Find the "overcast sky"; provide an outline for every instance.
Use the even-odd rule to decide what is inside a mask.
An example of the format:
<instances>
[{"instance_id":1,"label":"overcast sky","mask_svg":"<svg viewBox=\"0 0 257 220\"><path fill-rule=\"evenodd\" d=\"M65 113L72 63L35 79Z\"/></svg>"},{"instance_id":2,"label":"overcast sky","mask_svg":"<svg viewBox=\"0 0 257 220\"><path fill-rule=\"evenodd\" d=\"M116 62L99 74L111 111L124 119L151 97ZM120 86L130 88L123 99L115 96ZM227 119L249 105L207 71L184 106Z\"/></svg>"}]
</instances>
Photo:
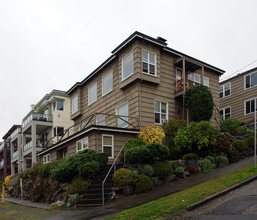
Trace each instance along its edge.
<instances>
[{"instance_id":1,"label":"overcast sky","mask_svg":"<svg viewBox=\"0 0 257 220\"><path fill-rule=\"evenodd\" d=\"M38 102L46 93L50 93L53 89L57 89L66 91L77 82L81 81L111 55L111 51L136 30L155 38L160 36L166 39L169 47L194 57L226 71L223 77L243 71L247 68L257 67L257 0L173 0L132 0L128 1L118 0L107 0L103 1L91 0L0 0L0 77L1 81L0 90L1 109L0 120L0 139L15 124L21 124L23 118L30 110L30 105Z\"/></svg>"}]
</instances>

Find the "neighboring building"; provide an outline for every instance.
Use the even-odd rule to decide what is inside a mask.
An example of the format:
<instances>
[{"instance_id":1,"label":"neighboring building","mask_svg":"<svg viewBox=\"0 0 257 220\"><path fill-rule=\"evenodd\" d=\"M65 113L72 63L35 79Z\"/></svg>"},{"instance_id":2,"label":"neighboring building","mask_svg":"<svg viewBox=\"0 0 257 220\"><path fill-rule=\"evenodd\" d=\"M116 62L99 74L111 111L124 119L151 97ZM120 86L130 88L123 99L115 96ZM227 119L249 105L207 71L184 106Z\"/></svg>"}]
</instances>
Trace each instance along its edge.
<instances>
[{"instance_id":1,"label":"neighboring building","mask_svg":"<svg viewBox=\"0 0 257 220\"><path fill-rule=\"evenodd\" d=\"M23 171L29 168L35 163L37 162L36 153L37 153L59 141L64 134L64 130L66 130L70 127L73 126L73 122L70 118L70 101L69 97L66 92L57 90L53 90L50 94L45 95L33 108L24 118L22 124L22 160L21 167ZM47 154L44 158L44 162L46 163L51 160ZM69 135L73 134L73 129L69 129Z\"/></svg>"},{"instance_id":2,"label":"neighboring building","mask_svg":"<svg viewBox=\"0 0 257 220\"><path fill-rule=\"evenodd\" d=\"M221 82L220 85L220 112L222 119L229 117L235 118L241 120L246 124L250 124L254 123L254 100L257 99L257 68L255 68L242 73L241 73L236 76Z\"/></svg>"},{"instance_id":3,"label":"neighboring building","mask_svg":"<svg viewBox=\"0 0 257 220\"><path fill-rule=\"evenodd\" d=\"M6 133L3 138L4 142L0 144L0 180L4 180L5 177L11 174L11 165L10 148L10 143L11 135L10 133Z\"/></svg>"},{"instance_id":4,"label":"neighboring building","mask_svg":"<svg viewBox=\"0 0 257 220\"><path fill-rule=\"evenodd\" d=\"M154 124L161 125L165 121L177 118L188 119L188 113L184 106L184 96L186 88L190 86L202 84L207 86L211 89L216 106L219 110L219 77L224 71L201 61L167 47L166 40L160 37L156 39L135 31L129 38L128 38L112 51L112 55L93 72L82 81L77 83L66 92L71 98L71 118L74 122L75 133L52 146L44 150L37 154L42 162L48 154L53 160L62 158L63 153L68 156L86 148L94 149L98 152L106 152L109 156L110 162L114 159L120 150L122 146L129 138L137 135L141 127ZM213 121L211 123L215 124L215 117L218 113L215 108Z\"/></svg>"}]
</instances>

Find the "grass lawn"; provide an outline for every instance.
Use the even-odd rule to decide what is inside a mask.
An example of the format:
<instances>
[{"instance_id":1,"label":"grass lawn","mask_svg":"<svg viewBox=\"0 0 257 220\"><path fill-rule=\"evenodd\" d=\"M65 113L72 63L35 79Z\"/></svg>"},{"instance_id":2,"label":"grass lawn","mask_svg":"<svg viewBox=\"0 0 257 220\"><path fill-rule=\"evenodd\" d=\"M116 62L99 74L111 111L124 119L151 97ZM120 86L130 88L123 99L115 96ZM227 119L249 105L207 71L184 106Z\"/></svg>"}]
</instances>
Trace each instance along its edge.
<instances>
[{"instance_id":1,"label":"grass lawn","mask_svg":"<svg viewBox=\"0 0 257 220\"><path fill-rule=\"evenodd\" d=\"M42 220L57 214L60 212L55 210L54 211L50 211L42 209L28 207L26 206L22 206L7 202L6 201L3 205L0 201L0 219L3 220L14 220L12 219L19 220Z\"/></svg>"},{"instance_id":2,"label":"grass lawn","mask_svg":"<svg viewBox=\"0 0 257 220\"><path fill-rule=\"evenodd\" d=\"M211 180L190 188L184 190L168 196L142 205L116 214L106 219L113 219L161 219L170 215L180 210L185 208L189 205L194 203L206 197L218 192L222 190L238 183L248 178L257 174L257 169L254 168L253 164L227 174L223 176Z\"/></svg>"}]
</instances>

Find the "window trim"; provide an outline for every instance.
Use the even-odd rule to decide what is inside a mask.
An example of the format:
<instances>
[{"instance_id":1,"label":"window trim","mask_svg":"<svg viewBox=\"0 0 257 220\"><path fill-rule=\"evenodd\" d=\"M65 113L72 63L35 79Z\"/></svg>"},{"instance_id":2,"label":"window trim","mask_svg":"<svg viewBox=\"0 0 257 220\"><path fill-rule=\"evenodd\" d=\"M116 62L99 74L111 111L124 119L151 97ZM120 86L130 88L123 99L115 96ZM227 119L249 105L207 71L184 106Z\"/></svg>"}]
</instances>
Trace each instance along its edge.
<instances>
[{"instance_id":1,"label":"window trim","mask_svg":"<svg viewBox=\"0 0 257 220\"><path fill-rule=\"evenodd\" d=\"M148 75L152 76L157 77L157 67L156 62L157 64L156 59L157 61L156 57L157 57L156 53L154 53L148 50L144 49L142 49L142 54L141 52L142 60L142 73ZM148 55L148 68L150 63L149 55L150 53L154 55L155 56L154 63L154 75L153 75L149 73L150 69L149 69L148 73L143 71L143 51L145 51Z\"/></svg>"},{"instance_id":2,"label":"window trim","mask_svg":"<svg viewBox=\"0 0 257 220\"><path fill-rule=\"evenodd\" d=\"M128 116L124 116L122 117L127 117L129 121L129 106L128 102L126 102L120 105L121 106L116 107L116 116L119 116L118 115L118 108L119 108L124 105L127 105L128 107ZM120 127L121 128L125 128L129 127L129 123L127 123L127 125L123 127ZM120 118L117 117L117 127L119 127L118 125L118 119Z\"/></svg>"},{"instance_id":3,"label":"window trim","mask_svg":"<svg viewBox=\"0 0 257 220\"><path fill-rule=\"evenodd\" d=\"M223 89L222 94L223 92L223 97L220 97L220 93L222 92L219 92L219 95L220 99L223 99L227 97L231 96L231 82L227 82L229 83L226 83L222 85L221 84L219 88L222 87ZM226 96L225 95L225 85L228 85L226 84L230 84L230 94Z\"/></svg>"},{"instance_id":4,"label":"window trim","mask_svg":"<svg viewBox=\"0 0 257 220\"><path fill-rule=\"evenodd\" d=\"M89 136L85 137L77 141L76 142L76 153L77 153L84 150L89 148L89 142L88 137ZM85 140L86 138L87 146L86 148L83 148L83 140ZM81 142L81 148L82 149L78 150L78 145L77 147L78 142Z\"/></svg>"},{"instance_id":5,"label":"window trim","mask_svg":"<svg viewBox=\"0 0 257 220\"><path fill-rule=\"evenodd\" d=\"M225 110L229 108L230 110L230 119L232 115L231 106L226 106L228 107L221 108L220 111L224 110L223 111L224 113L225 114L221 115L221 119L224 120L226 119L225 115L226 117Z\"/></svg>"},{"instance_id":6,"label":"window trim","mask_svg":"<svg viewBox=\"0 0 257 220\"><path fill-rule=\"evenodd\" d=\"M58 128L63 128L63 134L64 132L64 127L59 126L55 126L54 128L53 126L53 137L59 137L61 136L58 136L57 129ZM56 132L56 136L55 134Z\"/></svg>"},{"instance_id":7,"label":"window trim","mask_svg":"<svg viewBox=\"0 0 257 220\"><path fill-rule=\"evenodd\" d=\"M114 159L114 135L104 134L102 134L102 153L104 153L104 146L111 147L112 149L112 155L110 158L108 155L108 159ZM104 145L104 136L108 137L112 137L112 145L110 146Z\"/></svg>"},{"instance_id":8,"label":"window trim","mask_svg":"<svg viewBox=\"0 0 257 220\"><path fill-rule=\"evenodd\" d=\"M257 75L257 71L256 71L252 73L250 73L244 76L244 90L247 90L253 88L257 86L257 84L253 86L251 86L251 75L256 73ZM246 77L249 76L250 76L250 87L248 88L246 88Z\"/></svg>"},{"instance_id":9,"label":"window trim","mask_svg":"<svg viewBox=\"0 0 257 220\"><path fill-rule=\"evenodd\" d=\"M207 86L209 89L209 77L205 77L204 75L203 80L203 85ZM205 85L204 83L205 79L208 79L208 85Z\"/></svg>"},{"instance_id":10,"label":"window trim","mask_svg":"<svg viewBox=\"0 0 257 220\"><path fill-rule=\"evenodd\" d=\"M113 70L111 70L105 74L102 78L102 97L108 94L113 91ZM112 76L112 86L111 90L104 94L104 78L109 75L110 73Z\"/></svg>"},{"instance_id":11,"label":"window trim","mask_svg":"<svg viewBox=\"0 0 257 220\"><path fill-rule=\"evenodd\" d=\"M76 114L74 113L78 112L79 107L78 102L78 95L77 94L73 96L72 99L72 114ZM77 107L74 111L74 101L75 97L77 99L76 104L77 104L76 108Z\"/></svg>"},{"instance_id":12,"label":"window trim","mask_svg":"<svg viewBox=\"0 0 257 220\"><path fill-rule=\"evenodd\" d=\"M253 98L252 98L244 101L244 115L246 116L247 115L254 114L254 112L246 113L246 102L250 101L251 104L251 101L256 99L256 104L257 106L257 97ZM251 107L250 108L251 110ZM256 107L255 108L257 109Z\"/></svg>"},{"instance_id":13,"label":"window trim","mask_svg":"<svg viewBox=\"0 0 257 220\"><path fill-rule=\"evenodd\" d=\"M88 106L89 106L96 102L97 100L97 81L91 85L88 89ZM89 101L90 93L90 89L95 86L96 86L96 100L95 100L90 103L89 104L90 99Z\"/></svg>"},{"instance_id":14,"label":"window trim","mask_svg":"<svg viewBox=\"0 0 257 220\"><path fill-rule=\"evenodd\" d=\"M159 125L163 125L161 118L160 119L160 123L156 123L155 120L155 113L157 113L161 114L161 112L156 112L155 109L155 102L157 101L161 103L159 104L164 103L166 104L166 120L167 122L169 117L168 116L169 103L167 102L156 99L154 101L154 124Z\"/></svg>"},{"instance_id":15,"label":"window trim","mask_svg":"<svg viewBox=\"0 0 257 220\"><path fill-rule=\"evenodd\" d=\"M51 163L49 162L51 161L50 154L46 154L48 155L44 155L43 158L43 164ZM46 159L48 160L45 160Z\"/></svg>"},{"instance_id":16,"label":"window trim","mask_svg":"<svg viewBox=\"0 0 257 220\"><path fill-rule=\"evenodd\" d=\"M134 73L134 52L132 49L129 53L124 56L123 57L121 62L122 62L122 81L126 80L127 79L133 75ZM124 63L124 59L130 55L131 53L132 55L133 66L133 70L132 74L131 74L125 78L124 79L123 68L124 64L123 63Z\"/></svg>"}]
</instances>

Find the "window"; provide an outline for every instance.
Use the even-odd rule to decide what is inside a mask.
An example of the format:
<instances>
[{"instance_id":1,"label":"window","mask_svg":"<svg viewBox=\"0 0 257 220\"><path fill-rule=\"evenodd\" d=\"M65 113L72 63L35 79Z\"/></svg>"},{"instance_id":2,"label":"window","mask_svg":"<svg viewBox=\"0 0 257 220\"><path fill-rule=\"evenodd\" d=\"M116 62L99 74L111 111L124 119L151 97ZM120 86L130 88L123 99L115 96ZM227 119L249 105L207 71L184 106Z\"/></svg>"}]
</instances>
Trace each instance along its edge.
<instances>
[{"instance_id":1,"label":"window","mask_svg":"<svg viewBox=\"0 0 257 220\"><path fill-rule=\"evenodd\" d=\"M245 102L245 114L247 114L254 113L255 99L252 99ZM257 102L257 97L256 100ZM257 106L256 109L257 111Z\"/></svg>"},{"instance_id":2,"label":"window","mask_svg":"<svg viewBox=\"0 0 257 220\"><path fill-rule=\"evenodd\" d=\"M84 138L76 142L76 152L82 151L88 148L88 137L87 137L85 138Z\"/></svg>"},{"instance_id":3,"label":"window","mask_svg":"<svg viewBox=\"0 0 257 220\"><path fill-rule=\"evenodd\" d=\"M97 83L95 83L95 84L90 87L89 86L88 93L88 105L89 105L95 102L96 100L97 102Z\"/></svg>"},{"instance_id":4,"label":"window","mask_svg":"<svg viewBox=\"0 0 257 220\"><path fill-rule=\"evenodd\" d=\"M106 95L107 94L113 90L113 73L111 70L109 73L105 75L102 79L102 96Z\"/></svg>"},{"instance_id":5,"label":"window","mask_svg":"<svg viewBox=\"0 0 257 220\"><path fill-rule=\"evenodd\" d=\"M120 117L117 120L117 125L118 127L122 127L123 128L128 126L128 103L124 104L117 108L116 112L116 116L117 115Z\"/></svg>"},{"instance_id":6,"label":"window","mask_svg":"<svg viewBox=\"0 0 257 220\"><path fill-rule=\"evenodd\" d=\"M195 73L189 73L188 76L188 80L194 84L192 85L200 85L200 80L201 82L200 77L200 75Z\"/></svg>"},{"instance_id":7,"label":"window","mask_svg":"<svg viewBox=\"0 0 257 220\"><path fill-rule=\"evenodd\" d=\"M62 136L64 131L64 127L54 127L53 130L53 136Z\"/></svg>"},{"instance_id":8,"label":"window","mask_svg":"<svg viewBox=\"0 0 257 220\"><path fill-rule=\"evenodd\" d=\"M245 86L246 90L248 88L250 88L257 85L257 72L253 73L249 75L245 76Z\"/></svg>"},{"instance_id":9,"label":"window","mask_svg":"<svg viewBox=\"0 0 257 220\"><path fill-rule=\"evenodd\" d=\"M57 110L62 111L64 110L64 105L63 101L55 101L53 104L53 111Z\"/></svg>"},{"instance_id":10,"label":"window","mask_svg":"<svg viewBox=\"0 0 257 220\"><path fill-rule=\"evenodd\" d=\"M43 164L46 164L50 162L50 154L46 154L48 155L43 156Z\"/></svg>"},{"instance_id":11,"label":"window","mask_svg":"<svg viewBox=\"0 0 257 220\"><path fill-rule=\"evenodd\" d=\"M122 80L125 80L126 79L133 74L133 51L131 52L122 59Z\"/></svg>"},{"instance_id":12,"label":"window","mask_svg":"<svg viewBox=\"0 0 257 220\"><path fill-rule=\"evenodd\" d=\"M153 75L155 76L156 74L156 58L155 54L148 52L144 50L142 50L142 66L143 72L148 74Z\"/></svg>"},{"instance_id":13,"label":"window","mask_svg":"<svg viewBox=\"0 0 257 220\"><path fill-rule=\"evenodd\" d=\"M203 85L207 86L208 88L209 86L209 78L205 77L204 76L204 80Z\"/></svg>"},{"instance_id":14,"label":"window","mask_svg":"<svg viewBox=\"0 0 257 220\"><path fill-rule=\"evenodd\" d=\"M100 125L105 126L105 115L102 115L96 118L96 125Z\"/></svg>"},{"instance_id":15,"label":"window","mask_svg":"<svg viewBox=\"0 0 257 220\"><path fill-rule=\"evenodd\" d=\"M72 114L76 113L78 110L78 96L77 95L73 97L72 100Z\"/></svg>"},{"instance_id":16,"label":"window","mask_svg":"<svg viewBox=\"0 0 257 220\"><path fill-rule=\"evenodd\" d=\"M229 96L231 93L231 83L230 82L226 84L220 86L220 98L223 98Z\"/></svg>"},{"instance_id":17,"label":"window","mask_svg":"<svg viewBox=\"0 0 257 220\"><path fill-rule=\"evenodd\" d=\"M228 108L224 108L220 110L220 113L222 120L226 120L224 119L231 117L231 107L226 107Z\"/></svg>"},{"instance_id":18,"label":"window","mask_svg":"<svg viewBox=\"0 0 257 220\"><path fill-rule=\"evenodd\" d=\"M167 115L168 110L166 109L168 109L168 105L167 103L155 100L154 103L154 113L155 121L153 121L157 124L162 124L166 121L168 120L168 113Z\"/></svg>"},{"instance_id":19,"label":"window","mask_svg":"<svg viewBox=\"0 0 257 220\"><path fill-rule=\"evenodd\" d=\"M107 153L107 154L109 158L113 158L114 157L113 153L114 149L114 140L113 135L102 135L102 151L103 153Z\"/></svg>"}]
</instances>

